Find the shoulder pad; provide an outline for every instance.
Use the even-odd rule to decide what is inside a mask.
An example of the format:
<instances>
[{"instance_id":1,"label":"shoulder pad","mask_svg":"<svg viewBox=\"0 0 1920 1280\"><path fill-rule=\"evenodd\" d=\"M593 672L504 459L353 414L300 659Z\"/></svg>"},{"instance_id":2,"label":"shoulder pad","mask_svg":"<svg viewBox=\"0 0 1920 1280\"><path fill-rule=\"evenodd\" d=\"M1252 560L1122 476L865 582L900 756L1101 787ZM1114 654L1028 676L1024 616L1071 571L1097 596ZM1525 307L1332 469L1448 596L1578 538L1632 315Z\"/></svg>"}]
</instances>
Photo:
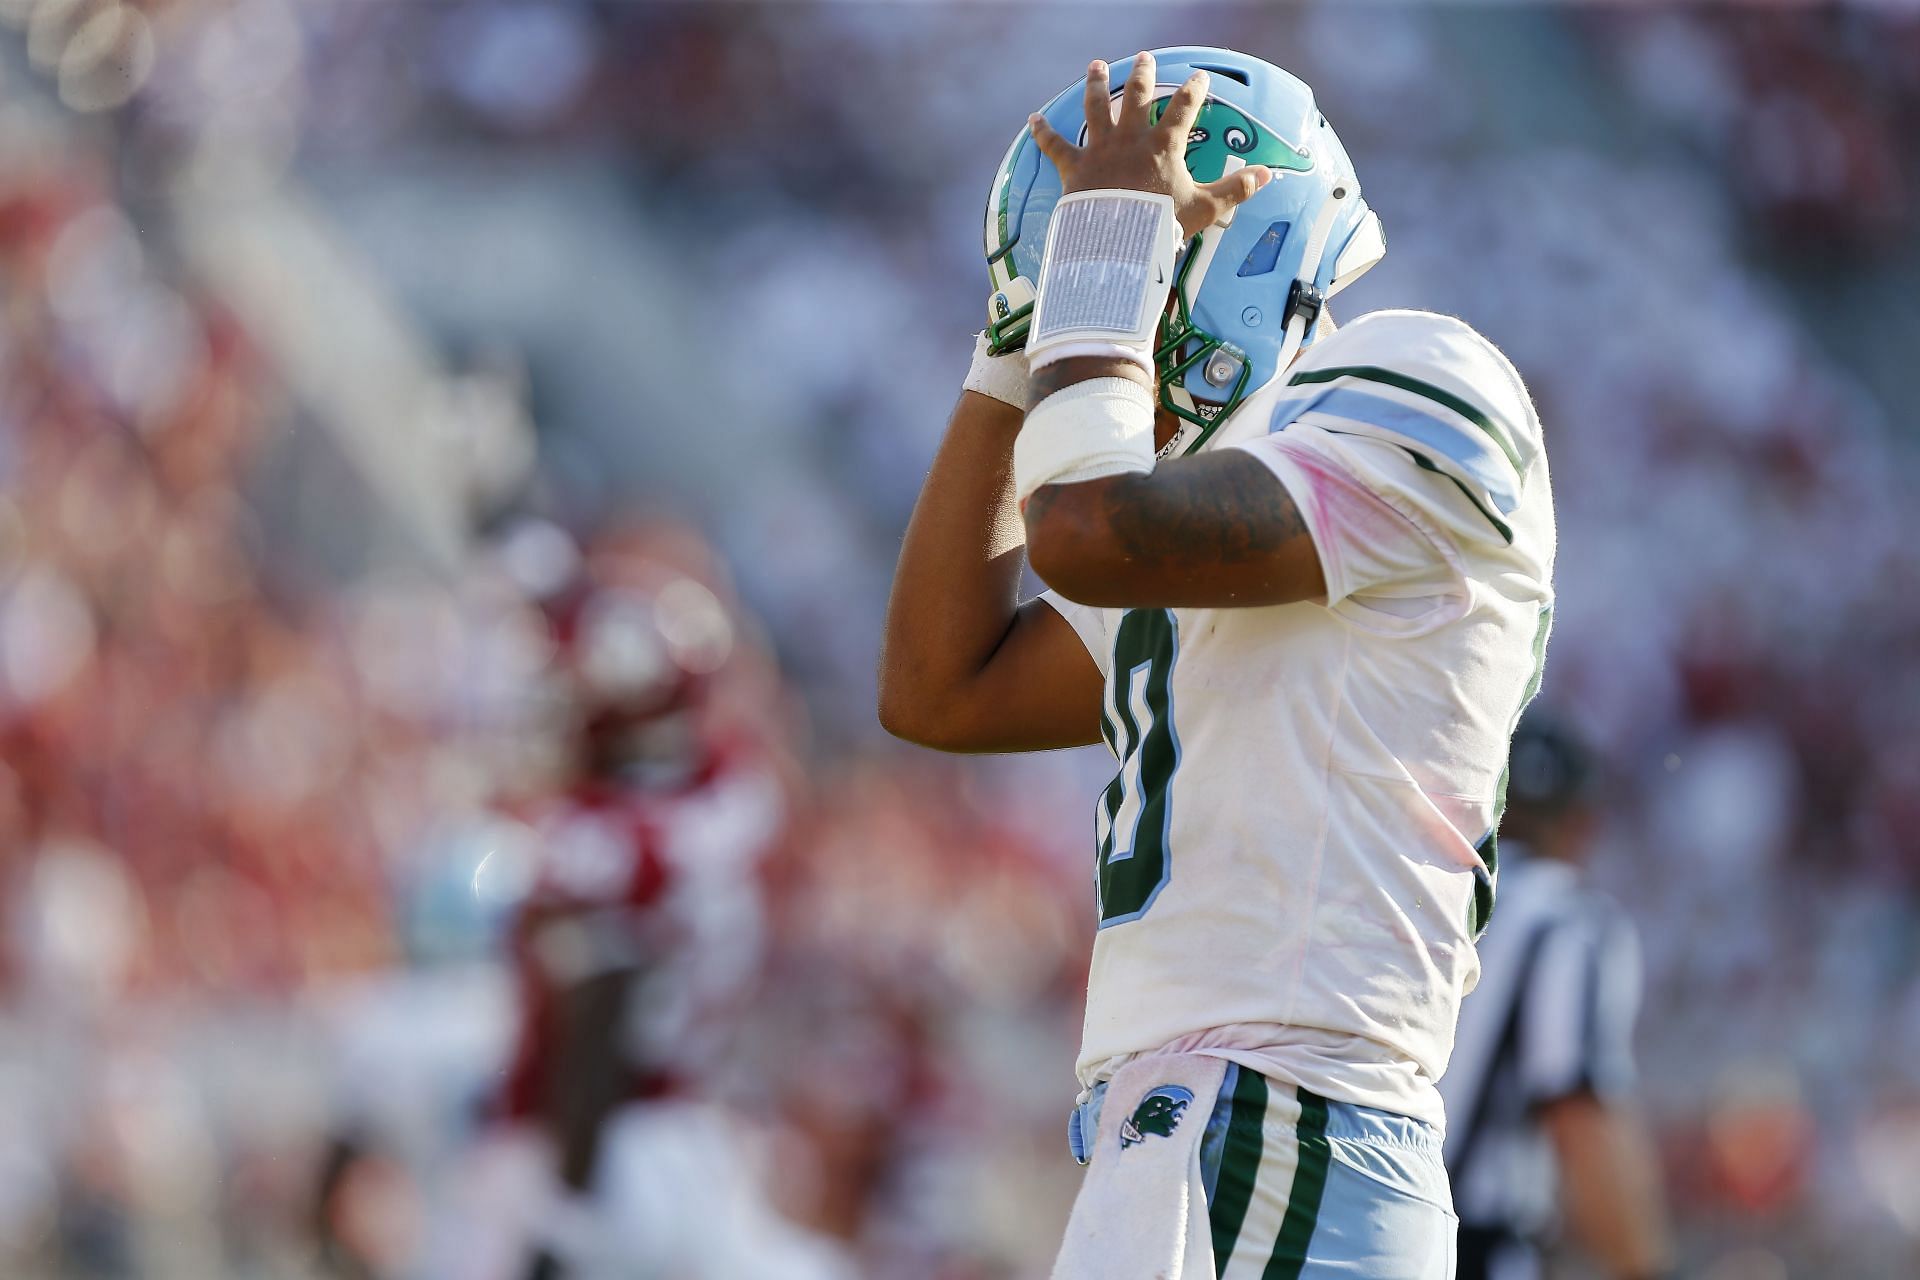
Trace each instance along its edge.
<instances>
[{"instance_id":1,"label":"shoulder pad","mask_svg":"<svg viewBox=\"0 0 1920 1280\"><path fill-rule=\"evenodd\" d=\"M1313 345L1287 373L1287 390L1277 402L1273 428L1313 413L1329 428L1388 440L1408 450L1422 466L1454 478L1510 542L1510 531L1502 519L1518 507L1527 478L1542 448L1538 418L1516 370L1490 342L1457 318L1421 311L1380 311L1360 317Z\"/></svg>"}]
</instances>

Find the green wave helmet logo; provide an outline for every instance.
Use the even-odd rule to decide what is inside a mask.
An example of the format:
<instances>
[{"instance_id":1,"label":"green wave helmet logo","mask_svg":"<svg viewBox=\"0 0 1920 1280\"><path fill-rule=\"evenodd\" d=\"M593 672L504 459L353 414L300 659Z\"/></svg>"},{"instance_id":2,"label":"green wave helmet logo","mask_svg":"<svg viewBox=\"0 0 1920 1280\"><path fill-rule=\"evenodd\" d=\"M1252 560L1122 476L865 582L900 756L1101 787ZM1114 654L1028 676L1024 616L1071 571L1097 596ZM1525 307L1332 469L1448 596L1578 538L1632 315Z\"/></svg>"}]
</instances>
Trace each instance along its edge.
<instances>
[{"instance_id":1,"label":"green wave helmet logo","mask_svg":"<svg viewBox=\"0 0 1920 1280\"><path fill-rule=\"evenodd\" d=\"M1306 172L1314 165L1309 154L1280 136L1277 132L1226 102L1209 98L1203 105L1189 136L1185 157L1190 172L1197 183L1208 183L1224 175L1227 158L1239 156L1247 164L1263 164L1277 171ZM1164 112L1167 98L1155 102L1151 117L1156 123Z\"/></svg>"}]
</instances>

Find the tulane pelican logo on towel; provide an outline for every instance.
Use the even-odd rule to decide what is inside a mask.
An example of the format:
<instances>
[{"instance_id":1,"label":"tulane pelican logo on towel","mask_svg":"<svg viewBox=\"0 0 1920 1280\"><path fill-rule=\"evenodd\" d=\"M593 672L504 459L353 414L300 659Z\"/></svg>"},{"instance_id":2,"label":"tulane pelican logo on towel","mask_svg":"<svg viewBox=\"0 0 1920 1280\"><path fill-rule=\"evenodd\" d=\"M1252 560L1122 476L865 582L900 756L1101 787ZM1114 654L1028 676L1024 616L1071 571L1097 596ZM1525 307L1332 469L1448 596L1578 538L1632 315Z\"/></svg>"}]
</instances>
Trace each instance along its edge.
<instances>
[{"instance_id":1,"label":"tulane pelican logo on towel","mask_svg":"<svg viewBox=\"0 0 1920 1280\"><path fill-rule=\"evenodd\" d=\"M1170 1137L1194 1096L1189 1089L1175 1085L1163 1085L1150 1090L1120 1127L1120 1141L1123 1149L1143 1143L1147 1135Z\"/></svg>"}]
</instances>

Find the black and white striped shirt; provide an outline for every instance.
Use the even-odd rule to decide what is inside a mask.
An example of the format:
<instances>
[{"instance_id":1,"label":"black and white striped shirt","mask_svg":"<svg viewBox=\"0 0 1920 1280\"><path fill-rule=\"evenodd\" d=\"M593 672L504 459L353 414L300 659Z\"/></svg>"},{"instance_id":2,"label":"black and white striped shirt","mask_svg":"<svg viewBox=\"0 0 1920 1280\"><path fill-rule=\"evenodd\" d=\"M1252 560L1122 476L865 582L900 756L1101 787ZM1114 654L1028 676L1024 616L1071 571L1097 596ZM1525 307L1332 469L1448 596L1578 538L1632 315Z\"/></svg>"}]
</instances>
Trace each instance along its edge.
<instances>
[{"instance_id":1,"label":"black and white striped shirt","mask_svg":"<svg viewBox=\"0 0 1920 1280\"><path fill-rule=\"evenodd\" d=\"M1479 947L1483 967L1478 985L1462 1004L1454 1052L1440 1084L1448 1116L1445 1154L1461 1224L1535 1242L1550 1234L1555 1222L1558 1186L1552 1149L1537 1120L1538 1107L1582 1092L1614 1098L1632 1089L1634 1072L1631 1043L1641 988L1639 948L1633 927L1615 903L1583 886L1573 866L1527 856L1516 846L1503 847L1497 909Z\"/></svg>"}]
</instances>

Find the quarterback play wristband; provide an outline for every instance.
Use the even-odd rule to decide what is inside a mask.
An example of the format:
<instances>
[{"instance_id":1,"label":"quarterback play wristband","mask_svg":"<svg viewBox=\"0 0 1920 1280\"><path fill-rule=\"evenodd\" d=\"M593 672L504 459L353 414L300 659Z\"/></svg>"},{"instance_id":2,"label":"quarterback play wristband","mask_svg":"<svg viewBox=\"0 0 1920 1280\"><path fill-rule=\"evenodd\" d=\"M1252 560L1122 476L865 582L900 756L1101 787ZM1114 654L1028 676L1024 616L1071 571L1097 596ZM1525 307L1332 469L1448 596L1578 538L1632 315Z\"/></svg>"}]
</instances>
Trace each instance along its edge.
<instances>
[{"instance_id":1,"label":"quarterback play wristband","mask_svg":"<svg viewBox=\"0 0 1920 1280\"><path fill-rule=\"evenodd\" d=\"M1154 401L1147 388L1127 378L1098 378L1075 383L1053 394L1029 411L1014 446L1014 477L1018 501L1023 504L1040 486L1057 483L1073 483L1121 473L1153 470Z\"/></svg>"},{"instance_id":2,"label":"quarterback play wristband","mask_svg":"<svg viewBox=\"0 0 1920 1280\"><path fill-rule=\"evenodd\" d=\"M986 335L982 333L977 339L973 360L962 389L991 397L1024 412L1027 406L1029 374L1027 357L1021 351L1014 351L998 356L992 355Z\"/></svg>"},{"instance_id":3,"label":"quarterback play wristband","mask_svg":"<svg viewBox=\"0 0 1920 1280\"><path fill-rule=\"evenodd\" d=\"M1069 194L1060 199L1051 215L1027 347L1030 368L1035 370L1060 359L1087 355L1126 358L1152 374L1154 343L1170 287L1179 240L1173 198L1139 191L1102 189Z\"/></svg>"}]
</instances>

